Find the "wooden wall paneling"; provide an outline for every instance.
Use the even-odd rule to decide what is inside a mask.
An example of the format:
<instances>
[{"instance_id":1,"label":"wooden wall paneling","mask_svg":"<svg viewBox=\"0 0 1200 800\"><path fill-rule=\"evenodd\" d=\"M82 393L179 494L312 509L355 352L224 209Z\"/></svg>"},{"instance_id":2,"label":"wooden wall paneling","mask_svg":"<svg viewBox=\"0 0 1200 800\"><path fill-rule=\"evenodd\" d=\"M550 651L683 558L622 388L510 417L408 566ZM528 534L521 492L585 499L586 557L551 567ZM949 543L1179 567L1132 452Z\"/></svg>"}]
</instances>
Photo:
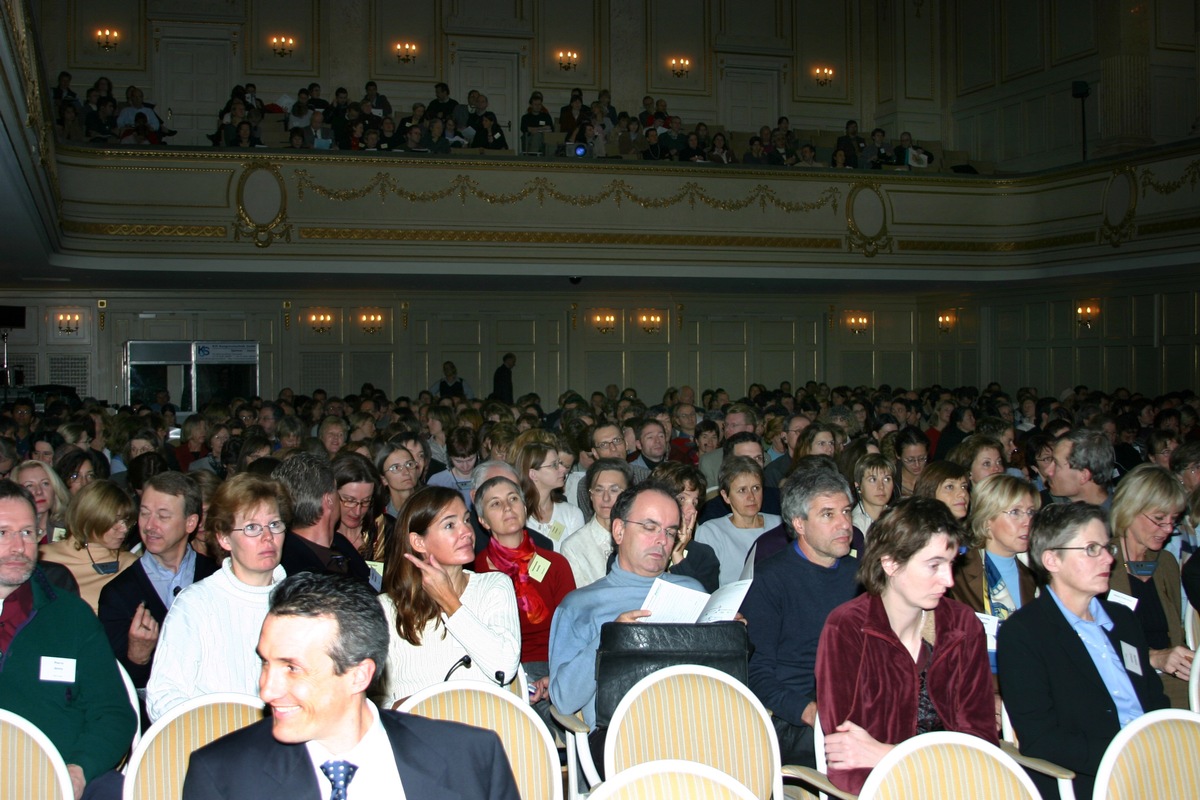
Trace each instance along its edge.
<instances>
[{"instance_id":1,"label":"wooden wall paneling","mask_svg":"<svg viewBox=\"0 0 1200 800\"><path fill-rule=\"evenodd\" d=\"M1158 294L1141 294L1131 297L1131 309L1132 315L1130 335L1144 341L1151 341L1156 336L1157 330L1156 318L1158 305Z\"/></svg>"},{"instance_id":2,"label":"wooden wall paneling","mask_svg":"<svg viewBox=\"0 0 1200 800\"><path fill-rule=\"evenodd\" d=\"M671 382L671 361L670 354L666 349L644 350L631 350L626 355L625 361L627 385L637 387L640 396L649 403L658 402L669 385L679 386ZM613 380L588 386L588 394L594 390L603 391L604 386Z\"/></svg>"},{"instance_id":3,"label":"wooden wall paneling","mask_svg":"<svg viewBox=\"0 0 1200 800\"><path fill-rule=\"evenodd\" d=\"M1049 387L1050 354L1045 346L1026 346L1023 353L1024 370L1020 382L1016 385L1025 385L1040 387Z\"/></svg>"},{"instance_id":4,"label":"wooden wall paneling","mask_svg":"<svg viewBox=\"0 0 1200 800\"><path fill-rule=\"evenodd\" d=\"M179 340L191 340L193 333L193 320L190 314L183 316L161 316L143 319L139 338L158 341Z\"/></svg>"},{"instance_id":5,"label":"wooden wall paneling","mask_svg":"<svg viewBox=\"0 0 1200 800\"><path fill-rule=\"evenodd\" d=\"M914 4L898 3L897 8L901 14L903 29L903 57L901 62L904 70L903 83L903 100L933 101L937 99L937 72L940 66L940 53L941 43L937 40L938 14L919 14L920 7Z\"/></svg>"},{"instance_id":6,"label":"wooden wall paneling","mask_svg":"<svg viewBox=\"0 0 1200 800\"><path fill-rule=\"evenodd\" d=\"M321 77L321 41L319 20L320 0L293 0L287 3L273 3L257 2L252 4L243 44L245 69L247 74L253 75L309 77L319 81ZM276 55L270 40L276 36L293 38L295 42L291 54L283 57ZM352 99L359 99L362 94L355 94ZM328 98L332 100L331 90Z\"/></svg>"},{"instance_id":7,"label":"wooden wall paneling","mask_svg":"<svg viewBox=\"0 0 1200 800\"><path fill-rule=\"evenodd\" d=\"M1001 76L1004 83L1044 70L1046 55L1043 13L1041 0L1007 0L999 6L1001 18L1000 27L1002 40L1001 57Z\"/></svg>"},{"instance_id":8,"label":"wooden wall paneling","mask_svg":"<svg viewBox=\"0 0 1200 800\"><path fill-rule=\"evenodd\" d=\"M914 312L909 310L880 309L873 313L872 324L874 331L874 341L879 344L894 345L914 343Z\"/></svg>"},{"instance_id":9,"label":"wooden wall paneling","mask_svg":"<svg viewBox=\"0 0 1200 800\"><path fill-rule=\"evenodd\" d=\"M902 20L905 15L905 4L899 4L899 9L888 3L881 3L876 6L875 44L876 55L875 60L875 81L876 87L875 102L881 105L893 102L896 98L897 69L903 70L903 64L898 64L895 56L897 32L897 22L904 24ZM903 81L904 75L898 76Z\"/></svg>"},{"instance_id":10,"label":"wooden wall paneling","mask_svg":"<svg viewBox=\"0 0 1200 800\"><path fill-rule=\"evenodd\" d=\"M1184 2L1154 2L1154 19L1153 23L1156 49L1189 52L1196 52L1196 8L1194 3Z\"/></svg>"},{"instance_id":11,"label":"wooden wall paneling","mask_svg":"<svg viewBox=\"0 0 1200 800\"><path fill-rule=\"evenodd\" d=\"M811 101L841 105L857 103L857 83L865 78L857 72L859 61L856 43L857 27L854 23L852 4L821 2L817 0L798 0L793 7L793 38L796 57L794 67L795 78L792 82L792 101L797 102ZM818 67L832 67L835 71L834 80L827 86L819 86L813 77L813 70ZM796 120L792 126L798 129L802 127Z\"/></svg>"},{"instance_id":12,"label":"wooden wall paneling","mask_svg":"<svg viewBox=\"0 0 1200 800\"><path fill-rule=\"evenodd\" d=\"M1196 293L1189 291L1184 292L1164 293L1162 297L1162 333L1163 337L1192 336L1197 334L1196 315Z\"/></svg>"},{"instance_id":13,"label":"wooden wall paneling","mask_svg":"<svg viewBox=\"0 0 1200 800\"><path fill-rule=\"evenodd\" d=\"M961 96L993 86L996 82L996 10L994 0L962 0L957 5L954 49L957 68L957 94Z\"/></svg>"},{"instance_id":14,"label":"wooden wall paneling","mask_svg":"<svg viewBox=\"0 0 1200 800\"><path fill-rule=\"evenodd\" d=\"M1195 375L1192 375L1190 381L1178 384L1169 384L1164 381L1164 367L1161 347L1149 345L1136 345L1131 348L1132 363L1130 376L1125 387L1137 386L1139 391L1149 394L1159 391L1178 389L1185 386L1190 387L1194 385ZM1110 384L1109 388L1115 388L1115 384Z\"/></svg>"},{"instance_id":15,"label":"wooden wall paneling","mask_svg":"<svg viewBox=\"0 0 1200 800\"><path fill-rule=\"evenodd\" d=\"M582 354L585 378L581 383L577 382L573 388L590 393L591 389L586 390L579 388L597 386L602 388L613 382L623 389L631 384L627 379L625 364L625 354L619 350L601 350L587 349Z\"/></svg>"},{"instance_id":16,"label":"wooden wall paneling","mask_svg":"<svg viewBox=\"0 0 1200 800\"><path fill-rule=\"evenodd\" d=\"M200 314L198 321L197 338L205 340L244 340L248 338L247 320L243 317L234 319L226 318L215 318Z\"/></svg>"},{"instance_id":17,"label":"wooden wall paneling","mask_svg":"<svg viewBox=\"0 0 1200 800\"><path fill-rule=\"evenodd\" d=\"M1050 64L1058 65L1089 56L1096 52L1095 3L1091 0L1053 0L1050 4Z\"/></svg>"},{"instance_id":18,"label":"wooden wall paneling","mask_svg":"<svg viewBox=\"0 0 1200 800\"><path fill-rule=\"evenodd\" d=\"M385 0L370 0L368 29L370 46L371 75L377 80L404 80L423 79L428 84L440 78L442 51L438 24L436 3L396 3ZM400 62L395 55L397 43L408 43L417 46L416 60L407 63ZM399 98L389 96L397 116L401 116L400 111L404 107L404 117L411 109L396 102ZM425 92L431 100L433 94L431 85ZM330 96L333 91L326 89Z\"/></svg>"},{"instance_id":19,"label":"wooden wall paneling","mask_svg":"<svg viewBox=\"0 0 1200 800\"><path fill-rule=\"evenodd\" d=\"M868 350L843 350L838 354L841 370L836 382L852 386L859 385L876 386L881 382L876 375L875 366L875 354Z\"/></svg>"},{"instance_id":20,"label":"wooden wall paneling","mask_svg":"<svg viewBox=\"0 0 1200 800\"><path fill-rule=\"evenodd\" d=\"M1049 125L1048 102L1047 98L1043 95L1025 98L1023 102L1025 143L1025 153L1032 154L1045 152L1048 148Z\"/></svg>"},{"instance_id":21,"label":"wooden wall paneling","mask_svg":"<svg viewBox=\"0 0 1200 800\"><path fill-rule=\"evenodd\" d=\"M1159 351L1158 358L1161 364L1164 386L1170 388L1189 386L1194 386L1200 373L1200 361L1197 357L1200 350L1195 344L1182 342L1173 344L1164 344Z\"/></svg>"},{"instance_id":22,"label":"wooden wall paneling","mask_svg":"<svg viewBox=\"0 0 1200 800\"><path fill-rule=\"evenodd\" d=\"M646 81L647 93L657 96L661 93L680 95L707 95L711 93L714 68L711 44L711 0L677 0L671 3L647 3L647 28ZM673 58L687 58L691 62L688 74L682 77L673 76L669 62Z\"/></svg>"},{"instance_id":23,"label":"wooden wall paneling","mask_svg":"<svg viewBox=\"0 0 1200 800\"><path fill-rule=\"evenodd\" d=\"M470 317L463 316L451 317L441 316L436 323L436 346L431 349L430 372L427 385L431 385L443 378L442 365L443 361L453 361L459 373L478 392L483 383L485 372L483 365L484 323L478 316ZM487 382L491 382L491 369L486 371Z\"/></svg>"},{"instance_id":24,"label":"wooden wall paneling","mask_svg":"<svg viewBox=\"0 0 1200 800\"><path fill-rule=\"evenodd\" d=\"M1050 338L1056 341L1073 339L1076 326L1075 311L1076 307L1075 302L1068 300L1055 300L1048 303L1049 319L1049 328L1048 333Z\"/></svg>"},{"instance_id":25,"label":"wooden wall paneling","mask_svg":"<svg viewBox=\"0 0 1200 800\"><path fill-rule=\"evenodd\" d=\"M69 8L68 48L70 69L93 70L104 73L145 70L147 53L146 8L144 0L71 0ZM117 30L117 47L106 51L98 47L96 34L99 29ZM120 104L124 99L124 89L127 84L120 75L110 75L114 83L114 95ZM85 87L81 82L74 86L82 101ZM47 72L47 79L52 81L57 72ZM47 93L55 83L49 83L46 88Z\"/></svg>"},{"instance_id":26,"label":"wooden wall paneling","mask_svg":"<svg viewBox=\"0 0 1200 800\"><path fill-rule=\"evenodd\" d=\"M331 396L343 396L346 392L343 370L343 353L336 351L301 351L298 355L298 378L299 388L295 389L307 394L318 388L324 389Z\"/></svg>"},{"instance_id":27,"label":"wooden wall paneling","mask_svg":"<svg viewBox=\"0 0 1200 800\"><path fill-rule=\"evenodd\" d=\"M511 351L516 358L516 365L512 373L514 398L530 392L542 393L537 384L538 372L544 368L538 346L551 344L543 341L537 334L539 319L532 317L527 318L501 317L495 320L493 327L493 345L483 363L482 383L476 388L478 397L486 397L492 392L494 371L501 365L503 356Z\"/></svg>"},{"instance_id":28,"label":"wooden wall paneling","mask_svg":"<svg viewBox=\"0 0 1200 800\"><path fill-rule=\"evenodd\" d=\"M347 390L357 394L363 383L370 382L378 388L388 387L394 385L393 367L394 367L393 353L387 350L375 350L371 351L353 351L347 354L349 362L346 378ZM478 396L486 396L486 392L476 383L471 383Z\"/></svg>"},{"instance_id":29,"label":"wooden wall paneling","mask_svg":"<svg viewBox=\"0 0 1200 800\"><path fill-rule=\"evenodd\" d=\"M1133 318L1132 297L1107 297L1102 305L1100 326L1106 339L1126 340L1133 335Z\"/></svg>"},{"instance_id":30,"label":"wooden wall paneling","mask_svg":"<svg viewBox=\"0 0 1200 800\"><path fill-rule=\"evenodd\" d=\"M1131 386L1133 371L1133 349L1127 345L1113 345L1109 344L1102 347L1103 359L1103 380L1098 387L1108 391L1118 386Z\"/></svg>"},{"instance_id":31,"label":"wooden wall paneling","mask_svg":"<svg viewBox=\"0 0 1200 800\"><path fill-rule=\"evenodd\" d=\"M601 39L600 1L596 0L579 0L569 3L543 1L537 4L536 13L537 22L534 28L533 58L534 84L539 87L561 87L568 90L577 86L599 90L603 69L603 59L611 58L614 54L605 52L605 43ZM559 65L558 53L568 50L580 53L575 69L564 71ZM585 103L595 100L595 92L585 92ZM552 112L557 120L557 110L561 103L554 103ZM623 55L618 51L615 56L619 58Z\"/></svg>"},{"instance_id":32,"label":"wooden wall paneling","mask_svg":"<svg viewBox=\"0 0 1200 800\"><path fill-rule=\"evenodd\" d=\"M283 385L280 381L275 352L265 351L260 348L259 357L259 394L265 398L276 398ZM299 388L293 387L295 391L299 392Z\"/></svg>"},{"instance_id":33,"label":"wooden wall paneling","mask_svg":"<svg viewBox=\"0 0 1200 800\"><path fill-rule=\"evenodd\" d=\"M1023 349L1020 345L1008 347L997 347L994 371L995 379L1000 382L1002 386L1012 392L1016 386L1027 385L1023 360Z\"/></svg>"},{"instance_id":34,"label":"wooden wall paneling","mask_svg":"<svg viewBox=\"0 0 1200 800\"><path fill-rule=\"evenodd\" d=\"M1104 386L1104 379L1102 349L1097 346L1082 346L1076 347L1076 380L1071 385L1082 383L1091 386ZM1060 391L1068 385L1064 383L1061 388L1056 387L1054 391ZM1063 376L1054 376L1058 379Z\"/></svg>"},{"instance_id":35,"label":"wooden wall paneling","mask_svg":"<svg viewBox=\"0 0 1200 800\"><path fill-rule=\"evenodd\" d=\"M1070 346L1049 346L1048 351L1048 359L1046 381L1043 385L1047 392L1059 392L1068 385L1074 386L1078 383L1074 349Z\"/></svg>"},{"instance_id":36,"label":"wooden wall paneling","mask_svg":"<svg viewBox=\"0 0 1200 800\"><path fill-rule=\"evenodd\" d=\"M746 6L736 0L718 0L716 11L716 25L714 41L717 50L724 52L743 52L757 54L768 52L787 53L790 44L789 29L793 3L788 0L766 0L757 4L754 13L746 13Z\"/></svg>"}]
</instances>

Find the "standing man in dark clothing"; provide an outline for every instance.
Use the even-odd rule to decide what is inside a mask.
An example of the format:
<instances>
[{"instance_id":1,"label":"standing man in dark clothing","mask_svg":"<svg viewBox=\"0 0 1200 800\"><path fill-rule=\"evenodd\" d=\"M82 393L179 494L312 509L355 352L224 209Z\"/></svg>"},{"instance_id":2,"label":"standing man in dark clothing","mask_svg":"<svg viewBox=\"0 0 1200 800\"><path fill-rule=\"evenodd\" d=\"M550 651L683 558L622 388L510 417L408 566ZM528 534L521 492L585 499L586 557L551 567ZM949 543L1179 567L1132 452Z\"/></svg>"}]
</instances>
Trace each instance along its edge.
<instances>
[{"instance_id":1,"label":"standing man in dark clothing","mask_svg":"<svg viewBox=\"0 0 1200 800\"><path fill-rule=\"evenodd\" d=\"M511 405L514 401L512 377L512 370L516 362L515 354L508 352L503 357L501 365L495 371L493 381L493 398Z\"/></svg>"}]
</instances>

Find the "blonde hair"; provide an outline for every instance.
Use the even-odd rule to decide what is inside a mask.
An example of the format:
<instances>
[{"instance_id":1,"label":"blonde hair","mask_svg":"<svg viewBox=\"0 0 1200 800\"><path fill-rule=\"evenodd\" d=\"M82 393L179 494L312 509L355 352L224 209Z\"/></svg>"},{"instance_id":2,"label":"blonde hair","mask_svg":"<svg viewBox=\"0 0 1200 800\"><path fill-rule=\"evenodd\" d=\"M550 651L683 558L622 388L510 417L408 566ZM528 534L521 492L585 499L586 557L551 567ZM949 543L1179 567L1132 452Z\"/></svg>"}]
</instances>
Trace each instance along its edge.
<instances>
[{"instance_id":1,"label":"blonde hair","mask_svg":"<svg viewBox=\"0 0 1200 800\"><path fill-rule=\"evenodd\" d=\"M66 511L66 522L69 535L77 549L83 549L90 541L99 541L102 535L124 518L131 526L134 513L134 504L128 493L109 480L98 480L84 487L72 499Z\"/></svg>"},{"instance_id":2,"label":"blonde hair","mask_svg":"<svg viewBox=\"0 0 1200 800\"><path fill-rule=\"evenodd\" d=\"M985 547L989 537L987 530L989 523L1008 510L1016 503L1025 498L1030 498L1035 510L1039 510L1041 506L1041 497L1033 485L1026 480L1005 474L999 473L987 477L972 488L971 495L971 509L967 522L972 540L970 546L980 548Z\"/></svg>"},{"instance_id":3,"label":"blonde hair","mask_svg":"<svg viewBox=\"0 0 1200 800\"><path fill-rule=\"evenodd\" d=\"M1114 494L1110 512L1111 530L1114 536L1124 535L1139 514L1154 511L1160 511L1173 515L1182 511L1186 503L1187 496L1180 482L1168 469L1155 464L1145 463L1136 467L1123 476Z\"/></svg>"}]
</instances>

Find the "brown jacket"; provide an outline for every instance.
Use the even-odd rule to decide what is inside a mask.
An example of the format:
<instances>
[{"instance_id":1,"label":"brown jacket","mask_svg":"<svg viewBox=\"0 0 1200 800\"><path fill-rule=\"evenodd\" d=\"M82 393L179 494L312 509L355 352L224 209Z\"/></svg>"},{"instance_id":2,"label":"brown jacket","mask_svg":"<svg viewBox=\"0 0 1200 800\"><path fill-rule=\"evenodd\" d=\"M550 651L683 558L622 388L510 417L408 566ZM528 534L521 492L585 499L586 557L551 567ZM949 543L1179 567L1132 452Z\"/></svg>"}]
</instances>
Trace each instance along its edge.
<instances>
[{"instance_id":1,"label":"brown jacket","mask_svg":"<svg viewBox=\"0 0 1200 800\"><path fill-rule=\"evenodd\" d=\"M948 593L951 597L967 605L977 613L985 610L984 598L985 572L981 549L973 548L956 560L953 567L954 585ZM1023 607L1033 601L1038 585L1031 569L1018 559L1017 563L1020 582L1020 601Z\"/></svg>"}]
</instances>

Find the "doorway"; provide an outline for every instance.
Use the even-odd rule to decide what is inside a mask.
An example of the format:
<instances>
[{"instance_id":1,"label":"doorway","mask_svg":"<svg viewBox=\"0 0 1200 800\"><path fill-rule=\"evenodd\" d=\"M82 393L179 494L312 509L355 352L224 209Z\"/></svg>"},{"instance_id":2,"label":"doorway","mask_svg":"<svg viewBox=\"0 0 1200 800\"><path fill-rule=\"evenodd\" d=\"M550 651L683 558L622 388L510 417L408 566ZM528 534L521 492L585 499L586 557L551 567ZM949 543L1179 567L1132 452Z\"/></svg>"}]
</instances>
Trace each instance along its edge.
<instances>
[{"instance_id":1,"label":"doorway","mask_svg":"<svg viewBox=\"0 0 1200 800\"><path fill-rule=\"evenodd\" d=\"M487 96L490 110L494 112L505 131L511 147L518 147L512 133L521 117L518 81L518 56L514 53L507 53L458 50L453 86L462 87L463 103L467 91L475 89Z\"/></svg>"}]
</instances>

